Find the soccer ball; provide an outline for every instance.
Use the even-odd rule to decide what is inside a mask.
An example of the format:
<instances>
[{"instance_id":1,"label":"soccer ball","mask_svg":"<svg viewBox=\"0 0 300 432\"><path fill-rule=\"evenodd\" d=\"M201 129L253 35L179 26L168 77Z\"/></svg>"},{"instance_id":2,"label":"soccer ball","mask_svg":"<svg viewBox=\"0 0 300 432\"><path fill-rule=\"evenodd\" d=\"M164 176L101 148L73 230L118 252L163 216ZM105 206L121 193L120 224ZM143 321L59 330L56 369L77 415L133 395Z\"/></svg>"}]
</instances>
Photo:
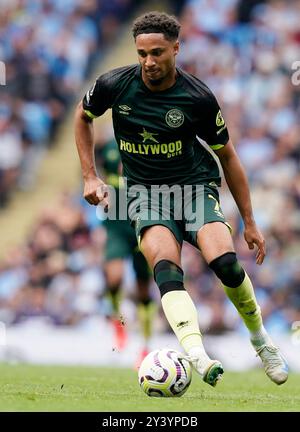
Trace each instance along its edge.
<instances>
[{"instance_id":1,"label":"soccer ball","mask_svg":"<svg viewBox=\"0 0 300 432\"><path fill-rule=\"evenodd\" d=\"M192 372L190 364L183 356L180 352L172 349L161 349L150 352L144 359L140 366L138 374L140 387L149 397L178 397L183 395L191 384Z\"/></svg>"}]
</instances>

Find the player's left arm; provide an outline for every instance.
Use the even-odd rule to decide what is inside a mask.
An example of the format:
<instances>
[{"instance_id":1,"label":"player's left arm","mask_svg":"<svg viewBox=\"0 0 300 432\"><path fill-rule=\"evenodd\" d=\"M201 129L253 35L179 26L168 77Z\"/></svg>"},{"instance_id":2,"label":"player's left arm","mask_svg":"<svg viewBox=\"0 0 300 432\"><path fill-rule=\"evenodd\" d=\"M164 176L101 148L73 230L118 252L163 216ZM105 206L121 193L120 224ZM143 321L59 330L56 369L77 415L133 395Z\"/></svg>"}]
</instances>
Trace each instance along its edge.
<instances>
[{"instance_id":1,"label":"player's left arm","mask_svg":"<svg viewBox=\"0 0 300 432\"><path fill-rule=\"evenodd\" d=\"M234 148L232 141L230 139L227 143L215 152L219 159L222 166L226 181L243 219L245 228L244 233L244 237L248 245L249 249L253 249L255 244L257 246L256 263L260 265L263 263L266 253L265 239L256 224L254 219L249 186L245 170Z\"/></svg>"}]
</instances>

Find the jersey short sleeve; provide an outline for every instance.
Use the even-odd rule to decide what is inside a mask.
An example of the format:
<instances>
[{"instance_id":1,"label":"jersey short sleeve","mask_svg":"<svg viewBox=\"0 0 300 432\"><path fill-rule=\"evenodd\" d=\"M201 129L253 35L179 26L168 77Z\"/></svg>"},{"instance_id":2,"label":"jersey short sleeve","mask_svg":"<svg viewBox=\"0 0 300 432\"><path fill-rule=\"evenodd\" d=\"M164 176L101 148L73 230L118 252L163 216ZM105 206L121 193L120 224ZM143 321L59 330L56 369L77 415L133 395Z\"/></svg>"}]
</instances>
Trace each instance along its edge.
<instances>
[{"instance_id":1,"label":"jersey short sleeve","mask_svg":"<svg viewBox=\"0 0 300 432\"><path fill-rule=\"evenodd\" d=\"M85 95L82 102L83 104L83 108L87 116L93 119L100 116L108 109L112 107L119 94L125 89L128 84L135 76L137 69L137 65L130 65L114 69L100 76L99 77Z\"/></svg>"},{"instance_id":2,"label":"jersey short sleeve","mask_svg":"<svg viewBox=\"0 0 300 432\"><path fill-rule=\"evenodd\" d=\"M82 102L83 104L83 108L87 116L93 119L103 114L106 110L110 108L112 104L113 86L113 82L110 78L109 73L107 73L102 75L96 80L92 86L87 92L84 97Z\"/></svg>"},{"instance_id":3,"label":"jersey short sleeve","mask_svg":"<svg viewBox=\"0 0 300 432\"><path fill-rule=\"evenodd\" d=\"M228 130L219 105L214 95L210 91L205 98L204 105L203 103L202 109L204 112L204 122L201 122L201 132L199 133L199 137L205 140L208 145L214 150L218 150L225 146L229 139Z\"/></svg>"}]
</instances>

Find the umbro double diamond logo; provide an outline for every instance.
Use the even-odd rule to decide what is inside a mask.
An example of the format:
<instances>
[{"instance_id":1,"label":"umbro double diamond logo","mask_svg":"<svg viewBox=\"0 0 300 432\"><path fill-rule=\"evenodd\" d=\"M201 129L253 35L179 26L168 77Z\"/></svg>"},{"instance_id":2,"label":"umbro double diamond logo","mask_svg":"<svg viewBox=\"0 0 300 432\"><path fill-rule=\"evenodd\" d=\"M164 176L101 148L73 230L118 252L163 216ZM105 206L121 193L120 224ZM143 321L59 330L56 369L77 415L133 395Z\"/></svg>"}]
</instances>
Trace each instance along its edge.
<instances>
[{"instance_id":1,"label":"umbro double diamond logo","mask_svg":"<svg viewBox=\"0 0 300 432\"><path fill-rule=\"evenodd\" d=\"M131 108L127 105L119 105L120 110L119 111L120 114L129 115L131 110Z\"/></svg>"}]
</instances>

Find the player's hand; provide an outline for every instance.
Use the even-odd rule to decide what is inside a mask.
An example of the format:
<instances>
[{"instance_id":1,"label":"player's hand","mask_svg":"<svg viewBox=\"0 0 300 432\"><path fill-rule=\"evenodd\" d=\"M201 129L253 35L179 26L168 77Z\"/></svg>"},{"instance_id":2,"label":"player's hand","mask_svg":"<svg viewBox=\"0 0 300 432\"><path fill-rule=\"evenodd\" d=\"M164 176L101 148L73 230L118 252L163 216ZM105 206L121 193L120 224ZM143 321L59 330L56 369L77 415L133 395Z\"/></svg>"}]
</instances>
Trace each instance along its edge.
<instances>
[{"instance_id":1,"label":"player's hand","mask_svg":"<svg viewBox=\"0 0 300 432\"><path fill-rule=\"evenodd\" d=\"M107 213L109 206L108 187L101 179L97 177L90 178L92 179L85 180L84 185L84 190L83 195L85 199L89 204L96 205L100 204Z\"/></svg>"},{"instance_id":2,"label":"player's hand","mask_svg":"<svg viewBox=\"0 0 300 432\"><path fill-rule=\"evenodd\" d=\"M257 248L256 258L256 262L259 266L263 263L266 253L266 249L265 240L262 234L258 228L255 223L250 225L245 226L244 235L244 237L248 245L249 249L254 249L254 245L256 245L258 249Z\"/></svg>"}]
</instances>

